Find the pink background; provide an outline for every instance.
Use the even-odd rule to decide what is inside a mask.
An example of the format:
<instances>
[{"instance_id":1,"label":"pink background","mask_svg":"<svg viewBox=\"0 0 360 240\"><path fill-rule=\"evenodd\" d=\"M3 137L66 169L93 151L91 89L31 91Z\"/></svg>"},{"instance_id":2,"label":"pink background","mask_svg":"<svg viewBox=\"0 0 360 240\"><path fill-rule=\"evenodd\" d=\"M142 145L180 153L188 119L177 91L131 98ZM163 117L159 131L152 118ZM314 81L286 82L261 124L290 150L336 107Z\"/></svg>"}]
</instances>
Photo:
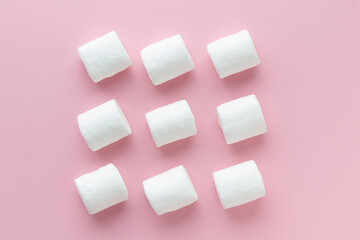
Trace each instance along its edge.
<instances>
[{"instance_id":1,"label":"pink background","mask_svg":"<svg viewBox=\"0 0 360 240\"><path fill-rule=\"evenodd\" d=\"M1 79L0 84L1 132L0 203L0 239L269 239L360 239L360 107L360 27L360 2L355 0L275 0L269 1L247 0L196 1L192 0L142 1L102 0L24 1L2 0L0 4L0 53ZM250 159L255 159L263 176L267 191L265 198L237 208L223 210L217 197L212 178L212 172ZM142 181L180 164L184 165L190 174L199 196L199 201L179 211L159 217L153 212L143 192ZM97 152L90 151L81 136L76 121L76 115L113 98L120 103L133 129L132 135ZM88 215L75 189L73 179L111 162L119 168L127 184L130 196L130 200L92 216ZM193 58L195 70L157 88L150 82L140 58L140 50L151 43L179 33L182 36ZM268 128L267 134L228 146L217 123L215 107L221 103L255 93L262 106ZM124 44L133 63L129 69L96 85L90 80L77 53L77 47L114 29ZM206 51L206 44L221 37L238 32L244 28L248 29L253 38L262 62L258 67L224 79L219 79ZM153 143L144 115L147 111L180 99L187 99L196 117L198 132L197 136L157 149Z\"/></svg>"}]
</instances>

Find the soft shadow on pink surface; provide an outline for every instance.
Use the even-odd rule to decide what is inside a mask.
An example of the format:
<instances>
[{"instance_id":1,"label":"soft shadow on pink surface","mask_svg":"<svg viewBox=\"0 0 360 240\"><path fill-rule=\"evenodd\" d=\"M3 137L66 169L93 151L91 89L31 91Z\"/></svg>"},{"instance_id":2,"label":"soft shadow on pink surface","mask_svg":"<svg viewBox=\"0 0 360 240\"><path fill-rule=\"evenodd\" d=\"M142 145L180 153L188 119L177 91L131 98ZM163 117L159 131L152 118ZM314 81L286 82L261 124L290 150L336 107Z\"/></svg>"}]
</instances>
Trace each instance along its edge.
<instances>
[{"instance_id":1,"label":"soft shadow on pink surface","mask_svg":"<svg viewBox=\"0 0 360 240\"><path fill-rule=\"evenodd\" d=\"M171 226L175 226L180 223L178 222L181 221L188 221L190 217L196 214L197 210L197 206L198 202L196 202L192 204L173 212L166 213L158 217L161 217L162 222L166 222L166 225Z\"/></svg>"},{"instance_id":2,"label":"soft shadow on pink surface","mask_svg":"<svg viewBox=\"0 0 360 240\"><path fill-rule=\"evenodd\" d=\"M267 138L266 133L261 135L260 135L235 143L228 145L230 151L236 154L245 153L250 153L256 150L257 148L260 152L261 150L263 145L266 144L266 140Z\"/></svg>"},{"instance_id":3,"label":"soft shadow on pink surface","mask_svg":"<svg viewBox=\"0 0 360 240\"><path fill-rule=\"evenodd\" d=\"M179 89L183 88L190 84L191 84L192 81L197 80L192 77L193 76L193 72L194 70L191 71L186 73L173 79L159 85L155 86L158 93L163 94L169 95L173 92L175 91L179 91ZM150 78L149 81L151 81Z\"/></svg>"},{"instance_id":4,"label":"soft shadow on pink surface","mask_svg":"<svg viewBox=\"0 0 360 240\"><path fill-rule=\"evenodd\" d=\"M134 136L130 135L126 137L103 148L99 150L94 152L94 153L104 159L108 159L112 157L116 156L119 158L121 158L122 152L124 152L128 150L133 144L133 137Z\"/></svg>"},{"instance_id":5,"label":"soft shadow on pink surface","mask_svg":"<svg viewBox=\"0 0 360 240\"><path fill-rule=\"evenodd\" d=\"M225 78L221 79L226 87L235 88L235 89L242 86L240 85L244 85L244 86L250 82L255 81L257 81L259 76L259 66L257 66L246 70L229 76Z\"/></svg>"},{"instance_id":6,"label":"soft shadow on pink surface","mask_svg":"<svg viewBox=\"0 0 360 240\"><path fill-rule=\"evenodd\" d=\"M97 83L93 83L100 89L98 90L108 90L116 88L120 88L123 85L129 84L125 81L133 81L134 75L133 69L131 66L121 72L116 74L111 77L104 79ZM89 80L92 82L92 81L90 78Z\"/></svg>"},{"instance_id":7,"label":"soft shadow on pink surface","mask_svg":"<svg viewBox=\"0 0 360 240\"><path fill-rule=\"evenodd\" d=\"M179 140L175 142L165 145L159 148L158 149L163 156L164 154L164 157L169 157L180 154L185 151L190 150L194 140L196 140L192 138L195 137L195 136L184 139L180 140Z\"/></svg>"},{"instance_id":8,"label":"soft shadow on pink surface","mask_svg":"<svg viewBox=\"0 0 360 240\"><path fill-rule=\"evenodd\" d=\"M225 213L226 216L232 220L244 222L242 221L249 221L249 219L254 218L255 218L260 215L263 214L263 202L266 197L265 195L265 197L245 204L228 209L224 209Z\"/></svg>"},{"instance_id":9,"label":"soft shadow on pink surface","mask_svg":"<svg viewBox=\"0 0 360 240\"><path fill-rule=\"evenodd\" d=\"M122 202L113 206L93 215L89 215L89 217L91 217L100 225L106 225L109 221L113 221L116 218L123 214L125 216L124 214L126 211L128 200L123 202Z\"/></svg>"}]
</instances>

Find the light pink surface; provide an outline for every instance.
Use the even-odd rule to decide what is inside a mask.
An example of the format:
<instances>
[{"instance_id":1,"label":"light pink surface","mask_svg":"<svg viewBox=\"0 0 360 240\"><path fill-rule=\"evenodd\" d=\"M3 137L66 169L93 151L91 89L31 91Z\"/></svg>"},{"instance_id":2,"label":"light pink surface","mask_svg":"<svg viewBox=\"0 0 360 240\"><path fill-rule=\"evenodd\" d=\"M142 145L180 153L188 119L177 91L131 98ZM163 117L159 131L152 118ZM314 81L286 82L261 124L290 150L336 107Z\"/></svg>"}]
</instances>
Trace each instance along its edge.
<instances>
[{"instance_id":1,"label":"light pink surface","mask_svg":"<svg viewBox=\"0 0 360 240\"><path fill-rule=\"evenodd\" d=\"M72 1L24 1L2 0L0 4L0 64L1 68L0 95L1 118L0 217L0 239L261 239L360 239L360 205L360 47L360 2L355 0L283 0L161 1ZM190 174L199 196L199 201L179 211L159 217L154 213L145 197L142 186L143 180L180 164L184 165ZM92 152L81 137L76 120L76 115L113 98L120 103L133 129L133 135L97 152ZM249 159L255 160L263 176L267 191L265 198L234 209L223 210L217 197L212 177L212 172ZM140 50L149 44L178 33L181 34L193 58L195 70L177 79L157 87L153 86L146 73L140 57ZM73 179L111 162L119 168L127 184L130 196L129 200L93 216L89 216L76 191ZM216 106L227 101L255 93L262 106L268 127L267 134L230 146L226 145L216 118ZM88 76L77 52L77 47L111 30L116 30L134 64L128 70L95 85ZM221 37L238 32L244 28L248 29L253 38L262 62L258 67L225 79L219 79L206 51L206 44ZM154 145L144 117L147 111L181 99L187 99L196 117L198 135L159 149Z\"/></svg>"}]
</instances>

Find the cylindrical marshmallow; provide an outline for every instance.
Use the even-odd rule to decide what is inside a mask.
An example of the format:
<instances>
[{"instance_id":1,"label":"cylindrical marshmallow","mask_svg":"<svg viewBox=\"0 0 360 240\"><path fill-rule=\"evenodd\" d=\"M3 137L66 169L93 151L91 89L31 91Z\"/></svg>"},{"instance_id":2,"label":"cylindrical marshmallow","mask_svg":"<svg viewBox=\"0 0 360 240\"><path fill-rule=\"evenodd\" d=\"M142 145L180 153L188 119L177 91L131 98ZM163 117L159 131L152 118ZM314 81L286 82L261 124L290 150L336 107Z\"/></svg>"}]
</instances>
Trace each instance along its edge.
<instances>
[{"instance_id":1,"label":"cylindrical marshmallow","mask_svg":"<svg viewBox=\"0 0 360 240\"><path fill-rule=\"evenodd\" d=\"M267 129L260 105L255 95L250 95L223 104L217 107L217 113L218 121L225 137L227 144L231 144L245 139L259 135L265 133Z\"/></svg>"},{"instance_id":2,"label":"cylindrical marshmallow","mask_svg":"<svg viewBox=\"0 0 360 240\"><path fill-rule=\"evenodd\" d=\"M143 183L145 194L151 206L157 215L161 215L165 213L175 211L186 206L191 204L197 201L198 197L196 191L186 170L182 165L171 169L163 173L146 180Z\"/></svg>"},{"instance_id":3,"label":"cylindrical marshmallow","mask_svg":"<svg viewBox=\"0 0 360 240\"><path fill-rule=\"evenodd\" d=\"M160 147L166 144L195 135L197 132L194 115L193 115L189 106L186 100L181 100L165 106L161 107L149 112L145 115L153 139L157 147Z\"/></svg>"},{"instance_id":4,"label":"cylindrical marshmallow","mask_svg":"<svg viewBox=\"0 0 360 240\"><path fill-rule=\"evenodd\" d=\"M154 85L158 85L165 82L177 77L185 73L194 69L194 65L190 55L181 36L179 34L174 36L152 44L145 48L141 51L141 55L144 65L149 76L151 80Z\"/></svg>"},{"instance_id":5,"label":"cylindrical marshmallow","mask_svg":"<svg viewBox=\"0 0 360 240\"><path fill-rule=\"evenodd\" d=\"M81 176L74 180L76 187L81 198L87 210L91 215L99 212L114 205L124 201L128 199L128 192L125 184L119 172L113 164L109 164L103 167L102 167L95 171Z\"/></svg>"},{"instance_id":6,"label":"cylindrical marshmallow","mask_svg":"<svg viewBox=\"0 0 360 240\"><path fill-rule=\"evenodd\" d=\"M244 30L240 32L233 35L228 36L215 41L207 45L207 49L211 59L218 73L220 78L224 78L228 76L245 70L256 66L260 64L260 60L258 56L254 45L251 37L247 30Z\"/></svg>"},{"instance_id":7,"label":"cylindrical marshmallow","mask_svg":"<svg viewBox=\"0 0 360 240\"><path fill-rule=\"evenodd\" d=\"M131 129L129 124L125 116L117 102L113 99L90 110L82 114L78 115L78 122L81 133L87 144L91 150L96 151L131 134Z\"/></svg>"},{"instance_id":8,"label":"cylindrical marshmallow","mask_svg":"<svg viewBox=\"0 0 360 240\"><path fill-rule=\"evenodd\" d=\"M91 79L96 83L108 77L110 77L126 69L131 65L131 61L126 51L117 35L114 31L108 33L94 40L93 40L78 48L79 55L84 64L87 71Z\"/></svg>"},{"instance_id":9,"label":"cylindrical marshmallow","mask_svg":"<svg viewBox=\"0 0 360 240\"><path fill-rule=\"evenodd\" d=\"M262 177L254 161L250 160L215 172L213 174L216 190L222 205L224 209L230 208L247 203L265 196L265 189Z\"/></svg>"}]
</instances>

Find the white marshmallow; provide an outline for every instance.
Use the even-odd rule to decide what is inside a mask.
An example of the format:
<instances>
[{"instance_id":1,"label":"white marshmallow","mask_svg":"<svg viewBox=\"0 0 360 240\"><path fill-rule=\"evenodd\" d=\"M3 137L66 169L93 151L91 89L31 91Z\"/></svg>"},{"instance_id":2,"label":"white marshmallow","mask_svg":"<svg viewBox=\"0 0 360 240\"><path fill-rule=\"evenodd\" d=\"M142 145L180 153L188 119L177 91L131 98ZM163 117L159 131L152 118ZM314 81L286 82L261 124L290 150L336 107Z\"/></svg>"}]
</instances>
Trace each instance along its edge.
<instances>
[{"instance_id":1,"label":"white marshmallow","mask_svg":"<svg viewBox=\"0 0 360 240\"><path fill-rule=\"evenodd\" d=\"M125 116L117 102L113 99L94 108L82 114L78 115L78 122L81 133L87 144L92 151L96 151L127 136L131 134L131 129L129 124Z\"/></svg>"},{"instance_id":2,"label":"white marshmallow","mask_svg":"<svg viewBox=\"0 0 360 240\"><path fill-rule=\"evenodd\" d=\"M265 133L267 129L260 105L255 95L250 95L223 104L217 107L217 113L218 121L225 137L227 144L232 144L239 141L252 137Z\"/></svg>"},{"instance_id":3,"label":"white marshmallow","mask_svg":"<svg viewBox=\"0 0 360 240\"><path fill-rule=\"evenodd\" d=\"M195 123L195 119L188 104L186 100L181 100L165 106L156 109L150 112L146 113L145 116L154 141L157 147L160 147L166 144L195 135L197 131Z\"/></svg>"},{"instance_id":4,"label":"white marshmallow","mask_svg":"<svg viewBox=\"0 0 360 240\"><path fill-rule=\"evenodd\" d=\"M185 73L194 69L194 65L190 55L181 36L179 34L174 36L152 44L145 48L141 51L141 55L144 65L149 76L154 85L158 85L165 82L177 77Z\"/></svg>"},{"instance_id":5,"label":"white marshmallow","mask_svg":"<svg viewBox=\"0 0 360 240\"><path fill-rule=\"evenodd\" d=\"M251 37L247 30L244 30L240 32L233 35L228 36L215 41L207 45L207 49L211 59L218 73L220 78L224 78L228 76L245 70L256 66L260 64L260 60L258 56L254 45Z\"/></svg>"},{"instance_id":6,"label":"white marshmallow","mask_svg":"<svg viewBox=\"0 0 360 240\"><path fill-rule=\"evenodd\" d=\"M113 31L108 33L94 40L93 40L78 48L79 55L84 64L87 71L91 79L96 83L108 77L110 77L126 69L132 64L130 59L120 40L115 32Z\"/></svg>"},{"instance_id":7,"label":"white marshmallow","mask_svg":"<svg viewBox=\"0 0 360 240\"><path fill-rule=\"evenodd\" d=\"M102 167L95 171L81 176L74 180L76 187L81 198L88 212L92 215L121 202L128 200L128 192L125 184L119 172L113 164L109 164L103 167Z\"/></svg>"},{"instance_id":8,"label":"white marshmallow","mask_svg":"<svg viewBox=\"0 0 360 240\"><path fill-rule=\"evenodd\" d=\"M186 206L191 204L197 201L198 197L196 191L186 170L182 165L171 169L163 173L146 180L143 183L145 193L148 200L151 206L157 215L161 215L165 213L175 211Z\"/></svg>"},{"instance_id":9,"label":"white marshmallow","mask_svg":"<svg viewBox=\"0 0 360 240\"><path fill-rule=\"evenodd\" d=\"M214 172L213 174L216 190L222 205L224 209L230 208L247 203L265 196L265 189L262 177L254 161L250 160L219 171Z\"/></svg>"}]
</instances>

